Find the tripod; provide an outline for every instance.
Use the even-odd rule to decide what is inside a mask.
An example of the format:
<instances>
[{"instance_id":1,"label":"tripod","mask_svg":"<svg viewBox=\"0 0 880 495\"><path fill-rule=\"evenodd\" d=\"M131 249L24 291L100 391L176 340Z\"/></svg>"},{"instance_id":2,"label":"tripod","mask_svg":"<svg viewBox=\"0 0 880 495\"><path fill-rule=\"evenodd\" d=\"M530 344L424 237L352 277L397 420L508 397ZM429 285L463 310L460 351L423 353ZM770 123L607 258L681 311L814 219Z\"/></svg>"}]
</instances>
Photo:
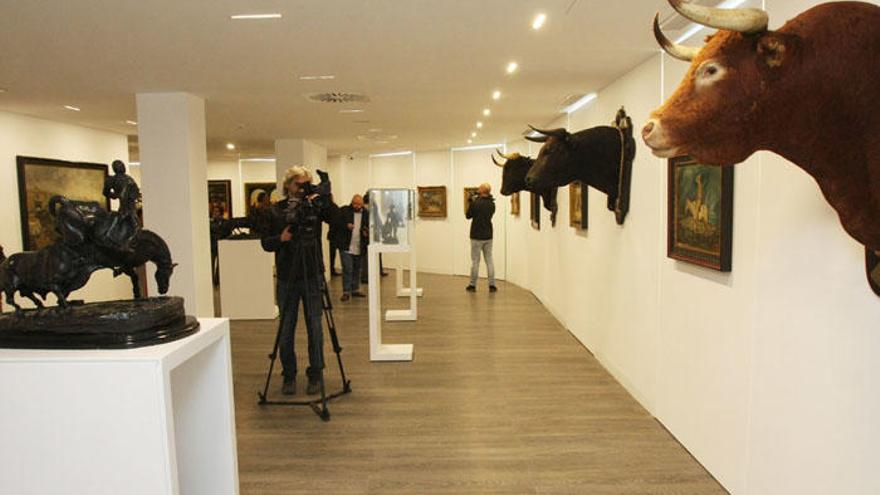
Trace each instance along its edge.
<instances>
[{"instance_id":1,"label":"tripod","mask_svg":"<svg viewBox=\"0 0 880 495\"><path fill-rule=\"evenodd\" d=\"M342 348L339 344L328 286L321 265L320 251L316 240L299 241L299 255L303 275L305 279L305 290L306 294L303 298L304 316L308 328L308 321L314 310L309 292L310 288L310 271L306 261L310 254L315 263L313 269L317 274L312 273L318 282L322 300L322 309L340 371L342 383L342 390L327 394L325 388L324 374L322 368L319 380L320 398L311 400L287 401L268 400L268 392L276 359L278 355L281 333L287 318L287 304L291 304L287 293L284 301L280 301L281 311L278 328L272 352L268 355L270 362L263 391L258 393L260 405L275 405L308 406L324 421L330 421L330 414L326 403L331 400L351 392L350 382L346 377L341 357ZM290 270L288 278L288 288L292 287L294 270Z\"/></svg>"}]
</instances>

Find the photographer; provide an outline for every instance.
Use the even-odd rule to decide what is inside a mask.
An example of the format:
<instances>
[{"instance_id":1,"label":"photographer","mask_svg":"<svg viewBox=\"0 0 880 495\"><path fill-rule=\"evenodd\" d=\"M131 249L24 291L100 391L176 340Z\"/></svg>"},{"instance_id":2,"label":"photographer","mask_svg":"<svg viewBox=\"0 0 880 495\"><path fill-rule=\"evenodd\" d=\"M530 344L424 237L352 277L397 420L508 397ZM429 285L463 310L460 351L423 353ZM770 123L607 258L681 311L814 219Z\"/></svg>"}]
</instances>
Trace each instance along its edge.
<instances>
[{"instance_id":1,"label":"photographer","mask_svg":"<svg viewBox=\"0 0 880 495\"><path fill-rule=\"evenodd\" d=\"M491 194L491 187L488 183L484 183L479 186L478 194L473 198L465 217L471 220L470 236L472 264L469 285L465 288L469 292L475 292L479 271L481 253L487 266L490 292L496 292L494 265L492 255L492 247L493 231L492 218L495 212L494 199Z\"/></svg>"},{"instance_id":2,"label":"photographer","mask_svg":"<svg viewBox=\"0 0 880 495\"><path fill-rule=\"evenodd\" d=\"M281 325L279 343L283 374L282 394L294 395L297 364L294 348L294 333L297 323L300 299L303 303L308 337L309 368L305 371L308 379L307 394L316 394L319 390L319 382L323 368L322 299L323 267L320 238L322 221L329 224L336 215L335 207L329 199L329 182L325 174L318 170L323 182L317 187L312 184L311 172L306 167L296 166L287 171L284 181L286 197L272 206L261 242L263 249L275 253L277 284L277 299L281 312Z\"/></svg>"}]
</instances>

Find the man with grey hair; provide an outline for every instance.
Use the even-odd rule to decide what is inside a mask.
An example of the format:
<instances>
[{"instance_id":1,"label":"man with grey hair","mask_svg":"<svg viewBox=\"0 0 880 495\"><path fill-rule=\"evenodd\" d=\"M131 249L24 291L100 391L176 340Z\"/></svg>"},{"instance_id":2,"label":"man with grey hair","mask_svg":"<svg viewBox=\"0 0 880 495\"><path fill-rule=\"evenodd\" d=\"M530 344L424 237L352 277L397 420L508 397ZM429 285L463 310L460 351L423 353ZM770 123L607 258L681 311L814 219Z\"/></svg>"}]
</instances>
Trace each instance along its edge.
<instances>
[{"instance_id":1,"label":"man with grey hair","mask_svg":"<svg viewBox=\"0 0 880 495\"><path fill-rule=\"evenodd\" d=\"M294 394L297 363L294 347L294 333L297 323L300 300L303 305L308 338L309 367L306 371L308 381L307 394L318 394L320 380L324 366L322 321L323 311L322 289L324 268L321 253L321 221L330 224L337 214L335 205L331 202L316 201L317 194L307 195L312 179L311 173L307 167L296 166L288 169L283 183L286 197L272 205L266 229L262 234L261 243L264 250L275 253L276 276L276 295L281 314L281 319L278 343L283 371L282 393L289 395Z\"/></svg>"},{"instance_id":2,"label":"man with grey hair","mask_svg":"<svg viewBox=\"0 0 880 495\"><path fill-rule=\"evenodd\" d=\"M486 262L489 282L489 292L496 292L494 265L492 254L492 247L493 231L492 218L495 212L494 199L491 195L491 187L489 183L484 183L479 186L479 192L472 200L465 217L471 220L470 236L471 242L471 255L472 261L470 282L466 289L470 292L475 292L479 271L481 252Z\"/></svg>"}]
</instances>

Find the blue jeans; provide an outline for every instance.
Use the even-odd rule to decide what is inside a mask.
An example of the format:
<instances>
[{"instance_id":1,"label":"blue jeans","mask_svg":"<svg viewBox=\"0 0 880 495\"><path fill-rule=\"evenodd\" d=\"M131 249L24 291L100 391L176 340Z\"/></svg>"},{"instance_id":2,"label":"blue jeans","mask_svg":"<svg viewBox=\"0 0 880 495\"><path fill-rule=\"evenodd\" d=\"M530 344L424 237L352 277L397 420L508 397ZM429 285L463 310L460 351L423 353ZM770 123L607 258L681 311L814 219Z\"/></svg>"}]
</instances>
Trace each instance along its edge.
<instances>
[{"instance_id":1,"label":"blue jeans","mask_svg":"<svg viewBox=\"0 0 880 495\"><path fill-rule=\"evenodd\" d=\"M361 265L363 255L354 255L342 250L341 255L343 270L343 291L346 293L353 293L359 291Z\"/></svg>"},{"instance_id":2,"label":"blue jeans","mask_svg":"<svg viewBox=\"0 0 880 495\"><path fill-rule=\"evenodd\" d=\"M481 252L486 263L489 286L495 286L495 277L494 264L492 254L492 240L477 240L471 239L471 252L472 264L470 276L470 286L476 286L479 273L479 267Z\"/></svg>"},{"instance_id":3,"label":"blue jeans","mask_svg":"<svg viewBox=\"0 0 880 495\"><path fill-rule=\"evenodd\" d=\"M277 299L281 309L282 324L279 343L281 360L284 376L292 378L297 374L297 363L294 345L295 330L297 325L300 301L302 301L304 308L308 339L309 366L305 372L310 381L315 381L320 377L324 367L322 321L323 311L323 303L317 273L307 284L305 280L295 280L288 285L288 281L278 281L277 288Z\"/></svg>"}]
</instances>

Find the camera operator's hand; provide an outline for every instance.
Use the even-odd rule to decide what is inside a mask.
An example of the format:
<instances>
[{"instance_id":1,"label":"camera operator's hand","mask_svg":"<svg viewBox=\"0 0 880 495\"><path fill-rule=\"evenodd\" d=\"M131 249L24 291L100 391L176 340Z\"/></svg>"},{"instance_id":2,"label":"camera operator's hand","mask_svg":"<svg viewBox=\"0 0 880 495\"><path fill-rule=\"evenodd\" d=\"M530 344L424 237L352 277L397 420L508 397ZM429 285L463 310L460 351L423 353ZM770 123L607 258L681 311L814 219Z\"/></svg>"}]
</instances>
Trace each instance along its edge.
<instances>
[{"instance_id":1,"label":"camera operator's hand","mask_svg":"<svg viewBox=\"0 0 880 495\"><path fill-rule=\"evenodd\" d=\"M313 201L320 196L316 193L314 194L310 194L312 195L307 196L308 201Z\"/></svg>"},{"instance_id":2,"label":"camera operator's hand","mask_svg":"<svg viewBox=\"0 0 880 495\"><path fill-rule=\"evenodd\" d=\"M280 236L281 243L282 242L288 242L292 239L292 235L290 231L290 226L287 226L282 232Z\"/></svg>"},{"instance_id":3,"label":"camera operator's hand","mask_svg":"<svg viewBox=\"0 0 880 495\"><path fill-rule=\"evenodd\" d=\"M347 225L347 229L351 231L353 231L354 224L352 223L348 223Z\"/></svg>"}]
</instances>

